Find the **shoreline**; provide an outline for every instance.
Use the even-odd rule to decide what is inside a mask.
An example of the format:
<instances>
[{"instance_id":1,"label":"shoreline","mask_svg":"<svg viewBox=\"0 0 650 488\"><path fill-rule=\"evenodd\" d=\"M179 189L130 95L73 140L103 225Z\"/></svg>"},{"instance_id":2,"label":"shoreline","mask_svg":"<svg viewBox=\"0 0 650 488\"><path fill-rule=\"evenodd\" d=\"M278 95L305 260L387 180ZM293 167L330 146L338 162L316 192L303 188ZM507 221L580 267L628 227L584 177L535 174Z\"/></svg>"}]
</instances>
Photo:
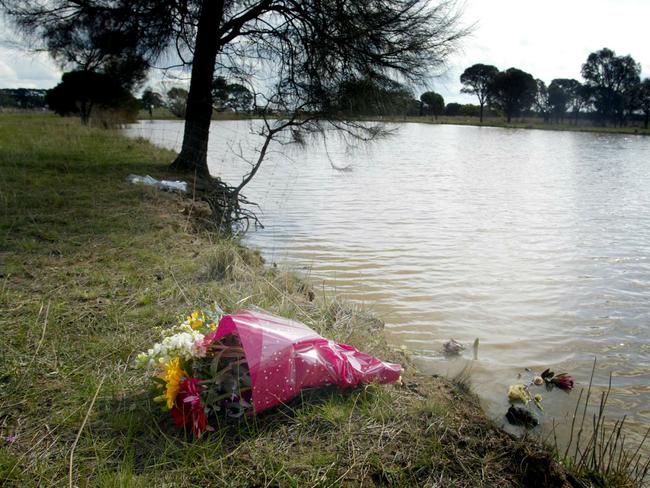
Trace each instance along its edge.
<instances>
[{"instance_id":1,"label":"shoreline","mask_svg":"<svg viewBox=\"0 0 650 488\"><path fill-rule=\"evenodd\" d=\"M467 126L512 129L539 130L561 132L574 132L587 133L631 135L646 136L650 135L650 129L645 129L637 127L626 127L622 128L614 127L605 127L582 125L575 126L571 124L558 124L523 121L508 123L496 120L485 122L482 124L477 121L451 117L440 117L439 120L433 120L429 117L408 117L404 119L396 118L390 121L383 119L369 119L372 120L399 123L418 123L434 125L444 125Z\"/></svg>"},{"instance_id":2,"label":"shoreline","mask_svg":"<svg viewBox=\"0 0 650 488\"><path fill-rule=\"evenodd\" d=\"M489 118L480 123L477 117L451 116L440 116L436 119L429 116L384 116L380 117L358 117L353 120L389 123L417 123L433 125L443 125L466 126L511 129L540 130L546 131L633 135L642 136L650 136L650 129L645 129L641 127L605 127L589 124L583 124L575 125L571 123L545 123L538 119L519 119L509 123L500 118ZM151 119L143 110L138 115L137 121L174 121L183 122L183 120L167 112L163 109L159 109ZM259 116L220 112L213 112L212 121L225 121L254 120Z\"/></svg>"},{"instance_id":3,"label":"shoreline","mask_svg":"<svg viewBox=\"0 0 650 488\"><path fill-rule=\"evenodd\" d=\"M316 294L304 277L266 266L259 253L205 229L194 219L195 205L187 198L124 182L128 173L168 177L167 167L174 153L111 131L82 127L74 118L0 116L3 210L2 229L7 237L1 248L2 283L0 323L8 336L1 350L4 363L0 409L3 413L2 436L15 441L0 443L0 480L8 485L67 484L69 449L78 434L72 480L96 486L205 485L225 479L224 486L248 486L252 484L348 486L420 486L437 482L447 486L577 486L578 475L566 470L539 441L514 439L493 424L462 380L420 376L403 352L389 347L380 331L382 325L371 314L328 295ZM146 375L132 367L133 356L150 343L154 327L170 324L199 306L217 302L227 313L251 304L303 322L327 337L349 343L370 354L405 365L404 384L384 387L373 385L349 391L326 389L308 392L285 406L245 422L223 421L216 432L197 442L174 430L147 395ZM98 392L96 405L89 411L90 399Z\"/></svg>"}]
</instances>

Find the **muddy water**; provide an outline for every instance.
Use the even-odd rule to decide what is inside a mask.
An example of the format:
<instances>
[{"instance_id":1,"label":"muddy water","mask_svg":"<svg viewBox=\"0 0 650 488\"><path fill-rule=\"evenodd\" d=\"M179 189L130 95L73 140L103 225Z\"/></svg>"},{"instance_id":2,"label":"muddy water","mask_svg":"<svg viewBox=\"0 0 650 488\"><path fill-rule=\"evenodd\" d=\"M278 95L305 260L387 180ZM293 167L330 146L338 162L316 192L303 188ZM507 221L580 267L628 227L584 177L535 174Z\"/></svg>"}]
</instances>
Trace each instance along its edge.
<instances>
[{"instance_id":1,"label":"muddy water","mask_svg":"<svg viewBox=\"0 0 650 488\"><path fill-rule=\"evenodd\" d=\"M469 367L472 383L488 411L499 420L507 407L506 389L526 367L538 371L548 367L574 374L581 385L587 384L594 356L599 358L594 385L604 388L610 371L614 374L610 416L629 415L631 428L639 433L650 425L650 138L634 136L409 124L398 127L398 134L369 146L352 148L335 136L303 148L277 146L245 194L260 205L265 229L248 234L248 243L261 249L267 260L307 271L313 279L342 295L370 306L386 321L389 341L397 347L407 346L425 372L453 374ZM235 184L247 170L245 159L260 142L251 132L250 122L214 122L210 150L211 172ZM182 135L181 122L143 122L128 131L178 150ZM556 391L545 395L545 419L568 417L577 396ZM450 360L441 353L442 344L451 337L469 346L463 357ZM472 361L471 344L477 336L480 340L478 360Z\"/></svg>"}]
</instances>

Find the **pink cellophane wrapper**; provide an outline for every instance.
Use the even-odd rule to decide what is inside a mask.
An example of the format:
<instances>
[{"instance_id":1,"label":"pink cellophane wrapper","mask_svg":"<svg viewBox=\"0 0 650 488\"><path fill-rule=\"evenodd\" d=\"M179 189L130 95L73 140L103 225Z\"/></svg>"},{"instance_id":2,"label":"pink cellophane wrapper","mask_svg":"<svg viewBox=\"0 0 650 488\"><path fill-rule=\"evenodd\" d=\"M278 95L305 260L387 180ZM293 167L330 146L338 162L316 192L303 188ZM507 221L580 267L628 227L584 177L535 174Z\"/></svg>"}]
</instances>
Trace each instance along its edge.
<instances>
[{"instance_id":1,"label":"pink cellophane wrapper","mask_svg":"<svg viewBox=\"0 0 650 488\"><path fill-rule=\"evenodd\" d=\"M218 340L230 334L238 335L244 351L250 372L252 387L252 402L255 412L260 412L292 399L304 388L331 385L346 388L369 382L390 383L398 381L401 373L401 365L381 361L348 345L325 339L304 324L256 310L239 312L222 317L214 338Z\"/></svg>"}]
</instances>

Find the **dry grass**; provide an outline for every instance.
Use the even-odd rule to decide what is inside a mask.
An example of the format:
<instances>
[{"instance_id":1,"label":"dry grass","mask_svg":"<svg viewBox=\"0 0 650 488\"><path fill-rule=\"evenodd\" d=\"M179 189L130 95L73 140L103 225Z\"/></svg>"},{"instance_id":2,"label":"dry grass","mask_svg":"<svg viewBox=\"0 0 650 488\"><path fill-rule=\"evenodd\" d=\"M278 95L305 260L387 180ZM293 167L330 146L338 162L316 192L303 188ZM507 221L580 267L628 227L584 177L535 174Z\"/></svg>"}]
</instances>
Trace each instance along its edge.
<instances>
[{"instance_id":1,"label":"dry grass","mask_svg":"<svg viewBox=\"0 0 650 488\"><path fill-rule=\"evenodd\" d=\"M597 400L597 407L594 413L589 414L591 405L593 379L597 361L595 359L588 388L580 391L572 418L569 439L565 446L560 447L554 434L555 448L559 458L575 472L596 486L642 486L650 470L650 460L644 457L642 448L650 433L650 427L639 444L635 446L626 443L625 417L615 421L613 425L609 423L606 415L612 380L611 373L608 387Z\"/></svg>"}]
</instances>

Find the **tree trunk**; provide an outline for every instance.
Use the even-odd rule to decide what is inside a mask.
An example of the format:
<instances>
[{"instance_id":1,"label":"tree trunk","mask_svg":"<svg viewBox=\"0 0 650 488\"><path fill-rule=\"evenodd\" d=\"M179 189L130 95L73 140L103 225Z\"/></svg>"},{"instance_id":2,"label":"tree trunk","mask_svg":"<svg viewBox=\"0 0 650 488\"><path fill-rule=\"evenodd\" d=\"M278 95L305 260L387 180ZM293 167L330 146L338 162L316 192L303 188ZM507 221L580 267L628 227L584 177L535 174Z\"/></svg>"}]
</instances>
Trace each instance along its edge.
<instances>
[{"instance_id":1,"label":"tree trunk","mask_svg":"<svg viewBox=\"0 0 650 488\"><path fill-rule=\"evenodd\" d=\"M482 102L480 105L480 121L481 125L483 123L484 105Z\"/></svg>"},{"instance_id":2,"label":"tree trunk","mask_svg":"<svg viewBox=\"0 0 650 488\"><path fill-rule=\"evenodd\" d=\"M187 102L182 150L170 167L175 170L191 171L204 176L209 175L207 160L207 154L212 108L212 86L216 57L220 49L218 31L223 13L223 1L203 0L197 30L196 42L192 64L191 79Z\"/></svg>"},{"instance_id":3,"label":"tree trunk","mask_svg":"<svg viewBox=\"0 0 650 488\"><path fill-rule=\"evenodd\" d=\"M649 125L650 119L650 111L645 111L644 114L645 114L644 123L644 129L646 129L647 130Z\"/></svg>"}]
</instances>

